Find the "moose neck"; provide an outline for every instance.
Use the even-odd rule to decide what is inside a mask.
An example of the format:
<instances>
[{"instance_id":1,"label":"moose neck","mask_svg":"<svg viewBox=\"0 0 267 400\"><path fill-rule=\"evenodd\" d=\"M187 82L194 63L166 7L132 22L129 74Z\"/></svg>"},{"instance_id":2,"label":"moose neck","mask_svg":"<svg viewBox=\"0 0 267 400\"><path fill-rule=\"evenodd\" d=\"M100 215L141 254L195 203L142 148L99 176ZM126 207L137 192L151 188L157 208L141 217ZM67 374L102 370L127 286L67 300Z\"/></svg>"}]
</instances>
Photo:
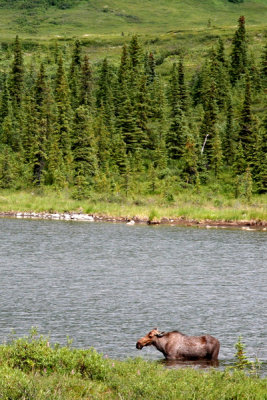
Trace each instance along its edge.
<instances>
[{"instance_id":1,"label":"moose neck","mask_svg":"<svg viewBox=\"0 0 267 400\"><path fill-rule=\"evenodd\" d=\"M163 353L166 358L167 356L167 354L165 349L166 347L166 342L167 342L165 337L164 336L162 337L155 337L153 343L152 343L157 349L158 350Z\"/></svg>"}]
</instances>

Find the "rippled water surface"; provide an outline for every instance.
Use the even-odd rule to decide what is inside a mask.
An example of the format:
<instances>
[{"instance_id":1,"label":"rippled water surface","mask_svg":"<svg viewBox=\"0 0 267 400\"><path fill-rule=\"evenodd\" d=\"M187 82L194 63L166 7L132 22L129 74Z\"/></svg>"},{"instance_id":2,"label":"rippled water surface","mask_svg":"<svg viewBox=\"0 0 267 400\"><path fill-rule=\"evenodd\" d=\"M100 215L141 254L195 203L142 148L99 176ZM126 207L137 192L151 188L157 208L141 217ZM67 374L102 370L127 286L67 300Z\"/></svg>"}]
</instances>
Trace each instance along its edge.
<instances>
[{"instance_id":1,"label":"rippled water surface","mask_svg":"<svg viewBox=\"0 0 267 400\"><path fill-rule=\"evenodd\" d=\"M19 336L29 333L31 326L38 326L40 333L50 334L51 340L65 344L67 336L73 338L73 345L77 347L93 347L112 358L124 359L128 357L142 356L151 359L161 359L163 355L153 348L145 348L141 352L135 349L136 340L147 333L152 328L157 327L161 330L178 330L191 335L208 333L217 337L221 343L220 360L226 363L233 358L235 342L240 334L247 346L247 354L252 357L256 356L267 361L266 334L267 305L266 296L267 289L266 274L267 232L187 228L164 226L129 226L122 224L0 219L0 342L7 340L13 328Z\"/></svg>"}]
</instances>

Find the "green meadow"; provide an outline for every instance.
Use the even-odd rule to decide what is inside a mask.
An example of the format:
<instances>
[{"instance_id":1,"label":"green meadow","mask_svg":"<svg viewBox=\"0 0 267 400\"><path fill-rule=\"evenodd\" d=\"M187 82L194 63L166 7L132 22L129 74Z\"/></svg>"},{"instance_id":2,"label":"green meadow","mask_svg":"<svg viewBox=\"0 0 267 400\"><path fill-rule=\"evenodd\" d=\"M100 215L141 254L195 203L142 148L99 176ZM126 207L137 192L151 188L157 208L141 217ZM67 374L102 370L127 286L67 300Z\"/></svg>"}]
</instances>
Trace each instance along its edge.
<instances>
[{"instance_id":1,"label":"green meadow","mask_svg":"<svg viewBox=\"0 0 267 400\"><path fill-rule=\"evenodd\" d=\"M240 15L245 15L251 25L262 27L266 24L267 3L263 0L246 1L238 4L223 0L206 0L202 1L188 0L147 0L143 1L137 0L127 1L127 0L69 1L70 8L60 8L53 6L47 6L45 1L17 1L13 2L1 1L0 16L0 35L5 38L12 37L17 34L24 38L28 37L48 40L48 38L81 36L88 37L96 35L112 37L118 35L131 35L135 33L150 35L172 32L202 30L209 28L228 29L234 29L237 20Z\"/></svg>"},{"instance_id":2,"label":"green meadow","mask_svg":"<svg viewBox=\"0 0 267 400\"><path fill-rule=\"evenodd\" d=\"M61 9L54 6L45 7L41 5L45 1L16 0L11 6L9 1L2 1L0 5L0 36L2 42L10 43L18 33L29 55L35 47L44 50L56 41L66 44L73 40L78 38L87 50L91 61L96 62L107 56L110 60L118 62L120 57L122 44L129 42L133 34L138 34L148 50L155 53L170 52L181 49L187 54L186 67L196 65L207 51L207 47L214 45L220 36L223 39L231 37L236 28L236 24L240 15L246 15L248 34L255 50L263 46L266 29L267 5L265 0L245 1L239 4L233 3L226 0L207 0L203 1L187 0L183 1L169 0L165 1L161 0L130 1L124 0L88 1L68 1L73 5L69 8ZM164 64L164 68L170 66L171 58L168 65ZM26 3L36 5L26 7Z\"/></svg>"}]
</instances>

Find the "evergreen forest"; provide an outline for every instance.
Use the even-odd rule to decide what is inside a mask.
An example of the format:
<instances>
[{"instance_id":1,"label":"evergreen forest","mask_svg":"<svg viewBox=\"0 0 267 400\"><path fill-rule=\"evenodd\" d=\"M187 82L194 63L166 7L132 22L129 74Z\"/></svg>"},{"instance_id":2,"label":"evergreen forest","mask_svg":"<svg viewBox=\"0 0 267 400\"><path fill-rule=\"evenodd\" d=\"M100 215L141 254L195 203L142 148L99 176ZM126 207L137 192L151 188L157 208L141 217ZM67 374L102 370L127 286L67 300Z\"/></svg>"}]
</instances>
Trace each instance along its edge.
<instances>
[{"instance_id":1,"label":"evergreen forest","mask_svg":"<svg viewBox=\"0 0 267 400\"><path fill-rule=\"evenodd\" d=\"M72 42L69 51L60 43L54 41L44 53L35 53L29 57L18 35L11 44L2 43L1 54L0 87L0 189L21 189L50 187L57 190L68 188L74 199L89 198L93 192L114 194L123 193L125 197L135 193L163 193L167 201L172 202L174 194L187 188L197 191L212 184L234 197L267 193L267 124L266 101L267 65L267 46L261 48L260 53L255 54L247 38L245 17L241 16L226 52L225 41L219 38L214 46L206 49L199 64L187 70L183 50L176 53L170 68L162 73L159 68L161 61L136 34L121 47L120 61L111 63L108 56L96 63L91 62L90 56L79 39Z\"/></svg>"}]
</instances>

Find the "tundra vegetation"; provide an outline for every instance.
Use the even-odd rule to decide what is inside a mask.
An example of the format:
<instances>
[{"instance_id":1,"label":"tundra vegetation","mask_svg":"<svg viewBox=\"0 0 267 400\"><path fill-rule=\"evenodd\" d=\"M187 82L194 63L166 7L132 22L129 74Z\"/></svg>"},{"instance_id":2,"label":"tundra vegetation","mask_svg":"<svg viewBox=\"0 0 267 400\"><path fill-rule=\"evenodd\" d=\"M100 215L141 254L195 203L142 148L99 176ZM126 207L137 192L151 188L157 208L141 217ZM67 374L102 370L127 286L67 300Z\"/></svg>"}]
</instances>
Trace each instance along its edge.
<instances>
[{"instance_id":1,"label":"tundra vegetation","mask_svg":"<svg viewBox=\"0 0 267 400\"><path fill-rule=\"evenodd\" d=\"M69 211L97 212L115 215L174 217L243 220L247 219L266 220L267 163L266 158L266 117L265 97L267 73L266 66L267 49L264 40L264 27L246 31L245 17L240 16L236 28L220 29L208 24L203 31L174 31L156 36L120 35L89 38L85 36L72 40L66 37L50 40L30 39L20 23L14 23L24 39L7 37L0 45L0 210ZM1 4L6 15L17 7L25 11L31 22L44 6L47 12L78 7L91 2L39 1L34 8L29 0ZM116 13L104 8L102 14L118 18ZM239 7L229 1L225 7ZM43 26L40 21L37 31ZM259 0L258 6L265 8Z\"/></svg>"},{"instance_id":2,"label":"tundra vegetation","mask_svg":"<svg viewBox=\"0 0 267 400\"><path fill-rule=\"evenodd\" d=\"M30 335L22 338L15 338L0 346L0 396L2 400L29 399L39 400L96 399L177 399L185 400L195 398L202 400L234 399L266 399L266 388L267 378L259 378L258 369L253 368L253 362L248 363L244 350L244 345L239 338L236 360L232 368L227 368L223 371L214 369L202 370L188 368L180 369L167 369L162 363L145 361L140 358L119 361L111 360L99 354L93 349L86 350L71 348L71 341L68 341L66 346L52 345L48 337L39 336L36 329L32 329Z\"/></svg>"}]
</instances>

